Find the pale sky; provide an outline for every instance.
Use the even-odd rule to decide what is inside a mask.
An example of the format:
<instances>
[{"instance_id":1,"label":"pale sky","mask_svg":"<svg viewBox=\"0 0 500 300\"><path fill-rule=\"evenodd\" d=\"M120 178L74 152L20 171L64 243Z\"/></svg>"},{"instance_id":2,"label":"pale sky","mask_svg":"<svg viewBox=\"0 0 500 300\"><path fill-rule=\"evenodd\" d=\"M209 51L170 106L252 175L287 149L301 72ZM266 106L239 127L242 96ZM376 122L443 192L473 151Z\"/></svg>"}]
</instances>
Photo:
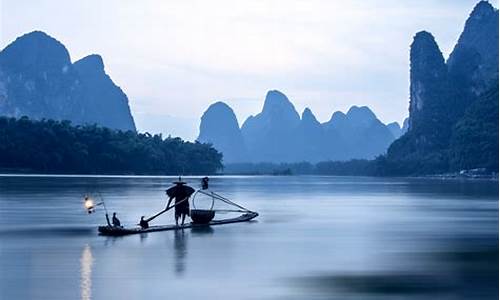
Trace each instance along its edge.
<instances>
[{"instance_id":1,"label":"pale sky","mask_svg":"<svg viewBox=\"0 0 500 300\"><path fill-rule=\"evenodd\" d=\"M285 0L213 1L121 0L0 0L0 47L4 48L18 36L34 30L41 30L59 40L68 48L73 62L91 53L100 54L104 60L106 72L126 92L139 131L162 132L192 140L197 136L200 116L212 102L222 100L229 104L237 114L240 124L250 115L260 113L267 90L277 89L285 93L294 104L300 114L305 107L310 107L320 122L327 121L335 110L346 111L351 105L368 105L383 122L401 121L407 116L408 108L409 46L415 33L421 30L428 30L433 34L446 58L452 49L471 10L478 1L472 0L361 0L357 1ZM498 8L498 0L490 2Z\"/></svg>"}]
</instances>

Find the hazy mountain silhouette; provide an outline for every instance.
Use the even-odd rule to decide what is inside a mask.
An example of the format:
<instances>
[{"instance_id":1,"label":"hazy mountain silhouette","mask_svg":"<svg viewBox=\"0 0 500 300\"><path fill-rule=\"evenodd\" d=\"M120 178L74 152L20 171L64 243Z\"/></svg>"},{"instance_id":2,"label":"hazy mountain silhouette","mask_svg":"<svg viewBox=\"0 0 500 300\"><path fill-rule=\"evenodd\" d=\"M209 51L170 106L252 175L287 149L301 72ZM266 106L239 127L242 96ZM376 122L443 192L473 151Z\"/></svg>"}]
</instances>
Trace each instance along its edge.
<instances>
[{"instance_id":1,"label":"hazy mountain silhouette","mask_svg":"<svg viewBox=\"0 0 500 300\"><path fill-rule=\"evenodd\" d=\"M398 122L393 122L388 124L387 123L387 127L393 136L393 137L397 139L398 138L403 134L403 130L400 126Z\"/></svg>"},{"instance_id":2,"label":"hazy mountain silhouette","mask_svg":"<svg viewBox=\"0 0 500 300\"><path fill-rule=\"evenodd\" d=\"M124 92L118 87L104 71L104 66L101 56L93 54L75 62L74 66L79 76L82 87L80 97L80 101L85 104L85 109L81 115L82 123L96 123L106 127L125 130L135 130L134 122L128 104L128 99Z\"/></svg>"},{"instance_id":3,"label":"hazy mountain silhouette","mask_svg":"<svg viewBox=\"0 0 500 300\"><path fill-rule=\"evenodd\" d=\"M19 37L0 52L0 115L15 117L27 116L34 119L42 119L69 120L76 124L95 124L116 129L129 130L135 130L134 121L129 109L127 96L113 82L104 71L104 65L100 56L96 55L90 55L72 64L67 49L59 41L40 31L35 31Z\"/></svg>"},{"instance_id":4,"label":"hazy mountain silhouette","mask_svg":"<svg viewBox=\"0 0 500 300\"><path fill-rule=\"evenodd\" d=\"M326 142L327 135L321 123L317 121L317 119L309 108L305 108L302 114L301 119L296 131L297 146L295 153L295 161L303 161L314 162L328 159L329 155L329 149Z\"/></svg>"},{"instance_id":5,"label":"hazy mountain silhouette","mask_svg":"<svg viewBox=\"0 0 500 300\"><path fill-rule=\"evenodd\" d=\"M374 113L367 107L361 107L353 106L346 114L336 111L328 122L321 124L309 108L304 109L301 118L293 105L284 94L275 90L267 92L262 111L255 116L248 117L241 128L241 139L238 133L237 122L233 112L226 104L218 102L210 106L203 116L200 125L199 141L213 143L215 148L222 152L225 157L224 162L298 162L302 161L315 162L327 160L346 160L356 158L372 158L384 153L389 145L395 138L388 127L378 120Z\"/></svg>"},{"instance_id":6,"label":"hazy mountain silhouette","mask_svg":"<svg viewBox=\"0 0 500 300\"><path fill-rule=\"evenodd\" d=\"M295 130L300 122L300 118L293 105L284 94L275 90L267 92L262 112L255 116L251 116L242 124L241 131L251 157L251 161L266 161L271 162L288 161L292 161L296 159L296 153L297 142L295 138Z\"/></svg>"},{"instance_id":7,"label":"hazy mountain silhouette","mask_svg":"<svg viewBox=\"0 0 500 300\"><path fill-rule=\"evenodd\" d=\"M341 112L335 112L329 121L323 124L326 129L329 140L335 143L328 148L334 150L336 146L344 151L337 151L335 156L330 159L335 160L346 160L356 158L373 158L381 154L385 153L386 149L395 138L390 131L375 115L368 107L364 106L360 107L354 106L349 109L346 115Z\"/></svg>"},{"instance_id":8,"label":"hazy mountain silhouette","mask_svg":"<svg viewBox=\"0 0 500 300\"><path fill-rule=\"evenodd\" d=\"M498 171L498 138L495 143L493 136L498 136L498 117L494 126L495 115L491 115L483 121L480 112L487 111L486 107L498 110L498 35L499 19L498 10L486 1L480 1L475 7L467 20L463 32L446 63L432 35L427 32L420 32L416 34L410 49L410 100L408 132L392 144L388 151L387 160L401 164L399 173L420 173L445 172L454 169L487 166L496 165ZM470 148L477 149L478 154L472 155ZM461 140L454 139L450 145L452 136L460 136ZM451 153L457 153L450 162ZM487 120L492 125L483 126ZM482 132L486 130L495 131L496 135L491 132ZM469 153L471 157L464 156L463 153Z\"/></svg>"},{"instance_id":9,"label":"hazy mountain silhouette","mask_svg":"<svg viewBox=\"0 0 500 300\"><path fill-rule=\"evenodd\" d=\"M247 156L247 152L239 126L237 119L232 109L226 104L222 102L216 102L210 106L201 118L200 128L198 141L210 143L218 150L224 154L223 159L223 163L228 163L241 161L245 161Z\"/></svg>"}]
</instances>

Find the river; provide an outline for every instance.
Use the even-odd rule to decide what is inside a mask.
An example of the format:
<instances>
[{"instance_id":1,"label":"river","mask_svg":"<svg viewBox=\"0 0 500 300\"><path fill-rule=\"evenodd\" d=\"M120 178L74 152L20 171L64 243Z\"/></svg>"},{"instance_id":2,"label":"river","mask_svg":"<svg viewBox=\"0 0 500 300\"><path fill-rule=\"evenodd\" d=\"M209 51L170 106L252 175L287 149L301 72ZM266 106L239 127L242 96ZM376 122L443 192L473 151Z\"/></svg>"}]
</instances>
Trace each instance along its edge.
<instances>
[{"instance_id":1,"label":"river","mask_svg":"<svg viewBox=\"0 0 500 300\"><path fill-rule=\"evenodd\" d=\"M44 176L20 176L2 175L0 179L0 299L306 299L474 299L498 299L498 182L424 179L305 176L231 176L211 177L211 189L260 214L254 221L194 230L160 232L114 238L98 236L96 226L105 223L103 206L99 206L94 214L85 213L82 199L85 194L104 199L108 210L117 213L124 225L136 224L141 215L151 215L165 206L165 190L174 179L170 177ZM172 224L174 218L170 212L154 220L153 224ZM185 177L193 187L199 187L199 178ZM215 218L225 218L231 214L220 214Z\"/></svg>"}]
</instances>

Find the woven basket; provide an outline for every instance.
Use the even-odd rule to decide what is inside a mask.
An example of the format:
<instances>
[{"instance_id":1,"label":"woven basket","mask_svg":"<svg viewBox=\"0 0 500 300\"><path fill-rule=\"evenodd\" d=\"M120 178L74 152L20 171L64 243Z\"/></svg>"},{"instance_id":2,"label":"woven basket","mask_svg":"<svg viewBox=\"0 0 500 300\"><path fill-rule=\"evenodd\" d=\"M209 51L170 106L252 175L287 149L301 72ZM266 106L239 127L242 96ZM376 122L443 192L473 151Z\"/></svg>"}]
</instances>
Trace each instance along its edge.
<instances>
[{"instance_id":1,"label":"woven basket","mask_svg":"<svg viewBox=\"0 0 500 300\"><path fill-rule=\"evenodd\" d=\"M193 209L190 212L190 216L194 224L208 224L213 219L215 215L215 211L211 210Z\"/></svg>"}]
</instances>

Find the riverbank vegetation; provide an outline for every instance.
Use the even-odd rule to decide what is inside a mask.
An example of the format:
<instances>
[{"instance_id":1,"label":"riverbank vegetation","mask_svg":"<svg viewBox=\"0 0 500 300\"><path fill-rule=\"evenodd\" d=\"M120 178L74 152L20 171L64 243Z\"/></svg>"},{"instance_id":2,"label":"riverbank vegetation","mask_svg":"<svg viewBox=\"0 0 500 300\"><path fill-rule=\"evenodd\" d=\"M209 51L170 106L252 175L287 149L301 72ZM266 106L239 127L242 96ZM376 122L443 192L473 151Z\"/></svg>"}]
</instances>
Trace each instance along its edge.
<instances>
[{"instance_id":1,"label":"riverbank vegetation","mask_svg":"<svg viewBox=\"0 0 500 300\"><path fill-rule=\"evenodd\" d=\"M149 174L166 175L213 174L222 168L222 154L218 152L208 144L186 142L179 138L164 138L160 135L152 135L148 133L137 133L133 131L120 131L97 126L72 126L69 121L60 121L48 120L34 121L24 117L19 119L0 117L0 169L6 171L20 171L30 173L36 172L43 173L104 174Z\"/></svg>"},{"instance_id":2,"label":"riverbank vegetation","mask_svg":"<svg viewBox=\"0 0 500 300\"><path fill-rule=\"evenodd\" d=\"M377 170L374 161L368 160L352 160L348 161L327 161L314 164L308 162L290 163L237 163L224 165L224 174L258 175L326 175L349 176L375 176L381 172Z\"/></svg>"}]
</instances>

